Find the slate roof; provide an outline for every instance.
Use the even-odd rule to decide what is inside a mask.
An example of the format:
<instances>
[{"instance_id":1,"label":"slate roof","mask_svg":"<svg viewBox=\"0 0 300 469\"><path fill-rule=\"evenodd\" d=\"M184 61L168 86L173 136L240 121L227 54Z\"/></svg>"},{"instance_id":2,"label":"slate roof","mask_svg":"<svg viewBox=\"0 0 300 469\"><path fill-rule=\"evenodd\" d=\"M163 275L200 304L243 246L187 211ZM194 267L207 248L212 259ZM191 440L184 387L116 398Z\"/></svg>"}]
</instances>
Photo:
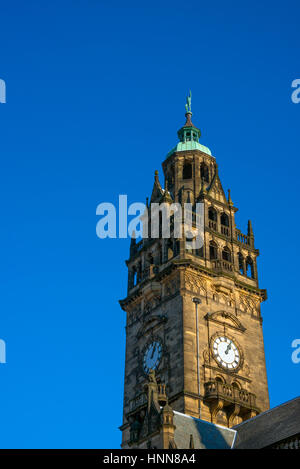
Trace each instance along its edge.
<instances>
[{"instance_id":1,"label":"slate roof","mask_svg":"<svg viewBox=\"0 0 300 469\"><path fill-rule=\"evenodd\" d=\"M233 427L237 431L237 435L234 447L236 449L257 449L264 448L286 439L295 435L300 434L300 397L296 398L260 414L253 418Z\"/></svg>"},{"instance_id":2,"label":"slate roof","mask_svg":"<svg viewBox=\"0 0 300 469\"><path fill-rule=\"evenodd\" d=\"M174 436L174 440L178 449L185 449L189 448L191 436L193 440L195 449L231 449L234 443L236 435L236 431L222 426L213 424L178 412L174 411L174 423L176 427Z\"/></svg>"}]
</instances>

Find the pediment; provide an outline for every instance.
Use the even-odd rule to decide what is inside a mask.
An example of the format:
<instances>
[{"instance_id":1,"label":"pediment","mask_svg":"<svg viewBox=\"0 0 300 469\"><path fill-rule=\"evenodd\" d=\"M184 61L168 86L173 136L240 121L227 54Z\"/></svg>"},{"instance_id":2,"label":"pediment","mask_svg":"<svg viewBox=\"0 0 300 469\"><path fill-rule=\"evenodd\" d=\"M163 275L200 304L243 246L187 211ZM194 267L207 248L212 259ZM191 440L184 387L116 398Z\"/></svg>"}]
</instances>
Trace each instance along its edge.
<instances>
[{"instance_id":1,"label":"pediment","mask_svg":"<svg viewBox=\"0 0 300 469\"><path fill-rule=\"evenodd\" d=\"M226 311L216 311L218 312L208 313L205 317L206 319L224 326L230 327L242 331L240 332L244 332L246 329L242 324L240 320L235 316L233 314Z\"/></svg>"},{"instance_id":2,"label":"pediment","mask_svg":"<svg viewBox=\"0 0 300 469\"><path fill-rule=\"evenodd\" d=\"M214 199L219 201L223 203L223 204L227 204L228 203L219 177L218 172L216 172L211 183L211 184L207 190L209 195Z\"/></svg>"}]
</instances>

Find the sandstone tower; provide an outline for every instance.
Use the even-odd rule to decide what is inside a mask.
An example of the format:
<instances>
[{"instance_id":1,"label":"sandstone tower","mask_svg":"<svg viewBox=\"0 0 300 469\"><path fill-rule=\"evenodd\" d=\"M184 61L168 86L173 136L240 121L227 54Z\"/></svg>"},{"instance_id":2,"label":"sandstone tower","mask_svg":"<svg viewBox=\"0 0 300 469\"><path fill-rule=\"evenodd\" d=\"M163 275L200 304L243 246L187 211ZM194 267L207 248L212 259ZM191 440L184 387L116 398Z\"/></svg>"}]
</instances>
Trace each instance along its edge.
<instances>
[{"instance_id":1,"label":"sandstone tower","mask_svg":"<svg viewBox=\"0 0 300 469\"><path fill-rule=\"evenodd\" d=\"M257 257L260 252L256 249L251 221L248 222L247 234L243 234L235 225L235 215L237 211L229 192L226 198L221 182L216 161L209 149L198 142L202 132L192 124L191 99L186 106L186 123L178 132L179 142L168 154L162 165L164 176L164 189L155 171L154 184L149 206L155 202L204 203L204 246L193 251L186 249L186 239L162 238L131 241L129 258L126 262L128 269L128 296L119 303L127 315L123 424L121 428L123 434L122 447L148 447L150 435L158 447L166 447L163 439L158 437L162 422L173 411L227 427L231 427L268 409L269 405L260 304L266 299L266 291L258 288ZM167 418L164 429L172 434L172 419ZM150 375L155 370L155 378ZM153 379L157 385L153 389Z\"/></svg>"}]
</instances>

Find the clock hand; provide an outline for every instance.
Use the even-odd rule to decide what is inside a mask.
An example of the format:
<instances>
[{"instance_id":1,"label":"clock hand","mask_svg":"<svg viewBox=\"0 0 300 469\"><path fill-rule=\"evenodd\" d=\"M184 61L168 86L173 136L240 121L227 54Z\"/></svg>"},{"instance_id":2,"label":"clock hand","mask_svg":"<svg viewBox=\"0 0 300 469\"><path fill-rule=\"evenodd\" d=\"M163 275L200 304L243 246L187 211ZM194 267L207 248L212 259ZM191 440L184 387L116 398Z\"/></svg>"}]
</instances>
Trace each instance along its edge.
<instances>
[{"instance_id":1,"label":"clock hand","mask_svg":"<svg viewBox=\"0 0 300 469\"><path fill-rule=\"evenodd\" d=\"M226 356L231 348L232 343L230 340L230 343L229 343L225 352Z\"/></svg>"}]
</instances>

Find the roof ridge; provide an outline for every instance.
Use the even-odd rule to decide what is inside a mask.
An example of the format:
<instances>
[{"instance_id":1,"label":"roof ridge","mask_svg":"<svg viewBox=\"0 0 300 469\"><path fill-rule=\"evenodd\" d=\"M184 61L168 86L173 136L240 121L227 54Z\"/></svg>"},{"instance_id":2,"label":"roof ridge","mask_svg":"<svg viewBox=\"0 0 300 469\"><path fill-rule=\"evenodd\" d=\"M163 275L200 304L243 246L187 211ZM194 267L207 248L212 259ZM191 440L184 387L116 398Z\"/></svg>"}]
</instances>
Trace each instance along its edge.
<instances>
[{"instance_id":1,"label":"roof ridge","mask_svg":"<svg viewBox=\"0 0 300 469\"><path fill-rule=\"evenodd\" d=\"M300 401L300 396L295 397L285 402L267 410L259 414L252 418L240 423L241 424L235 425L234 429L235 428L240 427L244 424L254 420L258 418L271 412L280 407L282 407L290 403L299 399Z\"/></svg>"},{"instance_id":2,"label":"roof ridge","mask_svg":"<svg viewBox=\"0 0 300 469\"><path fill-rule=\"evenodd\" d=\"M194 417L190 415L179 412L174 410L174 414L182 415L182 416L195 420L202 422L206 424L208 424L215 427L220 427L220 428L232 431L236 433L236 431L234 428L230 428L223 426L219 424L217 424L201 419Z\"/></svg>"}]
</instances>

